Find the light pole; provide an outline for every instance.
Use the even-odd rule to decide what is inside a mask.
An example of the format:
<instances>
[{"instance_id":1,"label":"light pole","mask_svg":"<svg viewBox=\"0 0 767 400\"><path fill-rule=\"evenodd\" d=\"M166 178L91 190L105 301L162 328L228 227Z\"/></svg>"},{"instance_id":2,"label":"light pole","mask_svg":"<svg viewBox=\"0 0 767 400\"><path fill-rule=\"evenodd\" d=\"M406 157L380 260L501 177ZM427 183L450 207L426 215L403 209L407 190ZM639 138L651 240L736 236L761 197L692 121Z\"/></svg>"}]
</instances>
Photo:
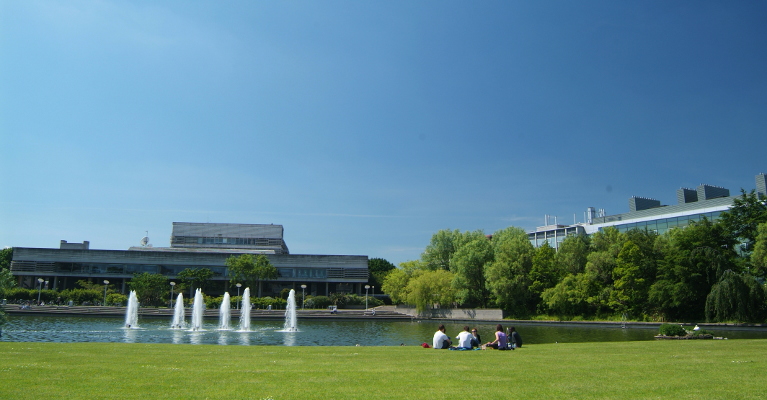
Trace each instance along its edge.
<instances>
[{"instance_id":1,"label":"light pole","mask_svg":"<svg viewBox=\"0 0 767 400\"><path fill-rule=\"evenodd\" d=\"M38 278L39 286L39 291L37 305L39 305L40 304L41 294L42 287L44 280L43 278Z\"/></svg>"},{"instance_id":2,"label":"light pole","mask_svg":"<svg viewBox=\"0 0 767 400\"><path fill-rule=\"evenodd\" d=\"M368 306L368 291L370 287L370 285L365 285L366 293L366 305L365 309L367 312Z\"/></svg>"},{"instance_id":3,"label":"light pole","mask_svg":"<svg viewBox=\"0 0 767 400\"><path fill-rule=\"evenodd\" d=\"M107 293L107 289L109 282L108 280L104 280L103 282L105 286L104 293L104 301L103 305L105 306L107 305L106 300Z\"/></svg>"},{"instance_id":4,"label":"light pole","mask_svg":"<svg viewBox=\"0 0 767 400\"><path fill-rule=\"evenodd\" d=\"M175 282L171 281L170 284L171 288L170 303L170 308L172 308L173 297L174 287L176 284Z\"/></svg>"},{"instance_id":5,"label":"light pole","mask_svg":"<svg viewBox=\"0 0 767 400\"><path fill-rule=\"evenodd\" d=\"M238 297L237 309L241 308L240 307L241 300L240 297L240 289L242 285L241 283L237 283L235 286L237 287L238 293L237 295Z\"/></svg>"},{"instance_id":6,"label":"light pole","mask_svg":"<svg viewBox=\"0 0 767 400\"><path fill-rule=\"evenodd\" d=\"M302 291L302 310L304 309L305 305L305 290L307 286L308 285L303 284L301 285Z\"/></svg>"}]
</instances>

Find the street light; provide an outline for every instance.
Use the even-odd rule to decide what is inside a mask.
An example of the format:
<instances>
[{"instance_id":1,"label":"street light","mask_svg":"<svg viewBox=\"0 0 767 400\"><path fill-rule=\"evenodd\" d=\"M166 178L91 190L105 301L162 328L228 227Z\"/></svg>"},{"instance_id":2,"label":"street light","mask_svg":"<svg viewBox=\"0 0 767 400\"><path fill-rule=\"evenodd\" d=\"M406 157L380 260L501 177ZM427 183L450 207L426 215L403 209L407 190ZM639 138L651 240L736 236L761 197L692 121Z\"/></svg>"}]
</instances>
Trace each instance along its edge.
<instances>
[{"instance_id":1,"label":"street light","mask_svg":"<svg viewBox=\"0 0 767 400\"><path fill-rule=\"evenodd\" d=\"M109 281L108 280L104 280L103 282L105 286L104 293L104 301L103 305L105 306L107 305L106 301L107 291L107 287L109 283Z\"/></svg>"},{"instance_id":2,"label":"street light","mask_svg":"<svg viewBox=\"0 0 767 400\"><path fill-rule=\"evenodd\" d=\"M43 278L38 278L39 286L39 291L37 304L39 305L40 304L41 294L42 287L44 280Z\"/></svg>"},{"instance_id":3,"label":"street light","mask_svg":"<svg viewBox=\"0 0 767 400\"><path fill-rule=\"evenodd\" d=\"M174 287L176 284L176 283L172 281L170 282L171 288L170 304L170 308L172 308L173 296Z\"/></svg>"},{"instance_id":4,"label":"street light","mask_svg":"<svg viewBox=\"0 0 767 400\"><path fill-rule=\"evenodd\" d=\"M368 306L368 291L370 287L370 285L365 285L366 293L366 305L365 309L367 312Z\"/></svg>"},{"instance_id":5,"label":"street light","mask_svg":"<svg viewBox=\"0 0 767 400\"><path fill-rule=\"evenodd\" d=\"M308 285L303 284L301 285L302 291L302 310L304 309L305 303L305 290L307 286Z\"/></svg>"},{"instance_id":6,"label":"street light","mask_svg":"<svg viewBox=\"0 0 767 400\"><path fill-rule=\"evenodd\" d=\"M240 307L241 300L240 297L240 289L242 285L241 283L237 283L235 286L237 287L238 293L237 295L239 300L238 299L237 308L238 310Z\"/></svg>"}]
</instances>

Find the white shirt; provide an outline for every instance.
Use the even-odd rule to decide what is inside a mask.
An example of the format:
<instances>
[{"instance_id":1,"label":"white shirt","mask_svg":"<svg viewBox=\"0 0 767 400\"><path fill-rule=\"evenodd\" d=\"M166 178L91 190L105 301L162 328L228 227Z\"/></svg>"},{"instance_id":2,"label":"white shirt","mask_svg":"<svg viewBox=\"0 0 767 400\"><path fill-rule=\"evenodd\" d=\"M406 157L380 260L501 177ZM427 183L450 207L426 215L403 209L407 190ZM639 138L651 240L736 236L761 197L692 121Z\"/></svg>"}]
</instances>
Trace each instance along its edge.
<instances>
[{"instance_id":1,"label":"white shirt","mask_svg":"<svg viewBox=\"0 0 767 400\"><path fill-rule=\"evenodd\" d=\"M443 332L439 330L435 332L433 340L433 348L438 349L442 349L444 342L449 340L449 337Z\"/></svg>"},{"instance_id":2,"label":"white shirt","mask_svg":"<svg viewBox=\"0 0 767 400\"><path fill-rule=\"evenodd\" d=\"M458 339L458 347L463 347L470 348L472 347L471 342L474 337L473 336L470 332L469 332L464 331L460 332L456 338Z\"/></svg>"}]
</instances>

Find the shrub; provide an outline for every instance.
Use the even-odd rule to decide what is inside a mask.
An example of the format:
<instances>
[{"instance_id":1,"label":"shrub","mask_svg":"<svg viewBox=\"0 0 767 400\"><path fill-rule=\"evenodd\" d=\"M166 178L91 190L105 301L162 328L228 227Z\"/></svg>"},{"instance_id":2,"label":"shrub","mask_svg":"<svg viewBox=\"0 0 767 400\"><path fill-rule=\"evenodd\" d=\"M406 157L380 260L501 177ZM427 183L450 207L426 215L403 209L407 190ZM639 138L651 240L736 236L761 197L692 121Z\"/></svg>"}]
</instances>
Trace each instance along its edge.
<instances>
[{"instance_id":1,"label":"shrub","mask_svg":"<svg viewBox=\"0 0 767 400\"><path fill-rule=\"evenodd\" d=\"M305 308L314 309L325 309L333 303L330 298L326 296L308 296L305 303Z\"/></svg>"},{"instance_id":2,"label":"shrub","mask_svg":"<svg viewBox=\"0 0 767 400\"><path fill-rule=\"evenodd\" d=\"M664 336L686 336L687 332L682 326L674 324L662 324L659 329L659 333Z\"/></svg>"},{"instance_id":3,"label":"shrub","mask_svg":"<svg viewBox=\"0 0 767 400\"><path fill-rule=\"evenodd\" d=\"M106 299L107 305L118 306L127 305L128 297L125 295L118 293L109 293Z\"/></svg>"},{"instance_id":4,"label":"shrub","mask_svg":"<svg viewBox=\"0 0 767 400\"><path fill-rule=\"evenodd\" d=\"M287 302L286 300L278 298L271 298L273 297L268 297L252 298L250 300L253 308L262 309L268 308L267 306L271 305L273 309L282 309L286 308Z\"/></svg>"},{"instance_id":5,"label":"shrub","mask_svg":"<svg viewBox=\"0 0 767 400\"><path fill-rule=\"evenodd\" d=\"M64 302L71 300L74 304L79 305L85 303L95 304L103 301L103 292L99 290L89 289L67 289L60 292L60 296Z\"/></svg>"}]
</instances>

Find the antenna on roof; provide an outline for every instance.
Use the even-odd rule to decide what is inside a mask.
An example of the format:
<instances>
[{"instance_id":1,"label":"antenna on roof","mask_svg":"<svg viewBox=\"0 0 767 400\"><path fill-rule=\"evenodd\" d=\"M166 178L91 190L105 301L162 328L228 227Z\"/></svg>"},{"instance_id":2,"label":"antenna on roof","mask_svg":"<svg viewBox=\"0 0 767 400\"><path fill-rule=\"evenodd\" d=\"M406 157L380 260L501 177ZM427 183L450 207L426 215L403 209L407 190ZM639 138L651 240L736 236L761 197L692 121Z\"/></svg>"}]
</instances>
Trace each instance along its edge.
<instances>
[{"instance_id":1,"label":"antenna on roof","mask_svg":"<svg viewBox=\"0 0 767 400\"><path fill-rule=\"evenodd\" d=\"M148 231L146 231L146 235L141 239L140 243L142 247L147 247L149 240L148 235Z\"/></svg>"}]
</instances>

